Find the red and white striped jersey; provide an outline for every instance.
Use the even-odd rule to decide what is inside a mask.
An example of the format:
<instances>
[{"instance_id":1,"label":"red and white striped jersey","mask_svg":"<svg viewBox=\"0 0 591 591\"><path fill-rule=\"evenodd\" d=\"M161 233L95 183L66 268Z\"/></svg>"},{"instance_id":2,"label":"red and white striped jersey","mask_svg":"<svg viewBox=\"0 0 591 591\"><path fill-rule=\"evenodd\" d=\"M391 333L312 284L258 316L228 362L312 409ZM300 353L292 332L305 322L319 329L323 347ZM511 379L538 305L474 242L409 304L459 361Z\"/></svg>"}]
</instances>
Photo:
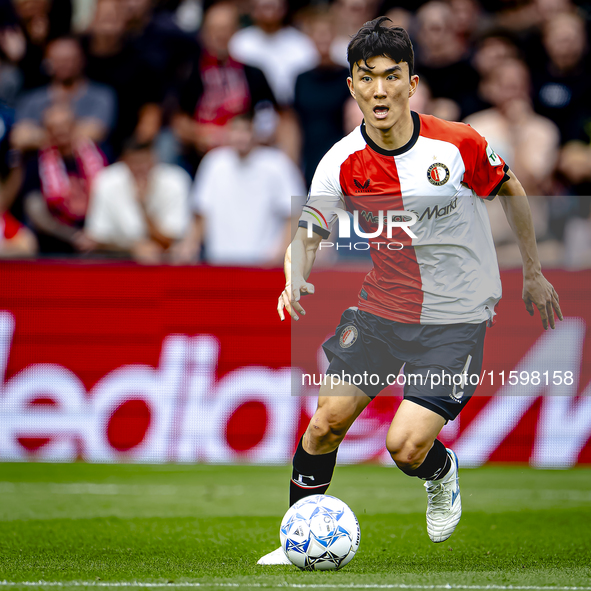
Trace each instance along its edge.
<instances>
[{"instance_id":1,"label":"red and white striped jersey","mask_svg":"<svg viewBox=\"0 0 591 591\"><path fill-rule=\"evenodd\" d=\"M501 295L501 283L486 205L482 199L493 199L507 178L507 166L478 133L466 124L450 122L412 112L414 131L411 140L403 147L390 151L382 149L369 138L363 125L333 146L318 165L299 224L302 228L311 223L315 232L327 239L336 217L335 208L359 213L359 226L364 233L378 230L379 211L402 210L415 213L419 220L409 228L417 237L411 239L402 228L394 228L391 239L387 239L386 224L380 238L369 239L373 268L366 277L359 296L359 309L394 321L425 324L478 323L491 319ZM388 242L402 243L404 247L399 250L387 249Z\"/></svg>"}]
</instances>

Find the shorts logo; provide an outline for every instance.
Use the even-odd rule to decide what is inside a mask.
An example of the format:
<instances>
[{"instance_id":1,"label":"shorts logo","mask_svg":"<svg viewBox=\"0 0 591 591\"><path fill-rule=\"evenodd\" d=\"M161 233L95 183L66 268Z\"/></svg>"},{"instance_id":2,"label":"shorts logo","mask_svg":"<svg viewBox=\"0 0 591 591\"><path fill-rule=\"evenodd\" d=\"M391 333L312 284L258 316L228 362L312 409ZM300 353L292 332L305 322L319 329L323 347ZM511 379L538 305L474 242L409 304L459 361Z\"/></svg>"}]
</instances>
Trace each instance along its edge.
<instances>
[{"instance_id":1,"label":"shorts logo","mask_svg":"<svg viewBox=\"0 0 591 591\"><path fill-rule=\"evenodd\" d=\"M437 162L433 164L428 168L427 175L428 181L433 185L437 186L441 186L447 183L450 177L450 170L445 164Z\"/></svg>"},{"instance_id":2,"label":"shorts logo","mask_svg":"<svg viewBox=\"0 0 591 591\"><path fill-rule=\"evenodd\" d=\"M451 398L459 402L462 398L464 394L464 392L462 391L457 392L456 389L457 387L454 383L453 389L451 394Z\"/></svg>"},{"instance_id":3,"label":"shorts logo","mask_svg":"<svg viewBox=\"0 0 591 591\"><path fill-rule=\"evenodd\" d=\"M468 355L464 366L461 372L462 379L459 385L460 389L462 389L469 384L467 376L470 365L472 360L472 356ZM458 385L454 384L453 389L450 397L457 402L461 402L461 400L464 394L463 390L457 392Z\"/></svg>"},{"instance_id":4,"label":"shorts logo","mask_svg":"<svg viewBox=\"0 0 591 591\"><path fill-rule=\"evenodd\" d=\"M340 347L345 349L350 347L354 344L358 337L358 331L356 327L352 325L349 325L344 328L339 339Z\"/></svg>"}]
</instances>

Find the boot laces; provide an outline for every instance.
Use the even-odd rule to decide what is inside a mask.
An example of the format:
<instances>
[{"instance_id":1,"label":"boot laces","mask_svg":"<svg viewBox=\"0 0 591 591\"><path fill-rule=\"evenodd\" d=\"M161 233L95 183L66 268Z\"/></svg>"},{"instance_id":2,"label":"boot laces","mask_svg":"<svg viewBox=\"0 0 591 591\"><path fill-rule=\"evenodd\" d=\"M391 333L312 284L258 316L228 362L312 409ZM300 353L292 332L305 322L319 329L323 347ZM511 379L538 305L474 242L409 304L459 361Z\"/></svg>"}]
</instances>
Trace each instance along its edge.
<instances>
[{"instance_id":1,"label":"boot laces","mask_svg":"<svg viewBox=\"0 0 591 591\"><path fill-rule=\"evenodd\" d=\"M451 507L452 493L452 488L451 483L444 483L439 481L427 481L424 485L427 491L429 508L433 510L447 510Z\"/></svg>"}]
</instances>

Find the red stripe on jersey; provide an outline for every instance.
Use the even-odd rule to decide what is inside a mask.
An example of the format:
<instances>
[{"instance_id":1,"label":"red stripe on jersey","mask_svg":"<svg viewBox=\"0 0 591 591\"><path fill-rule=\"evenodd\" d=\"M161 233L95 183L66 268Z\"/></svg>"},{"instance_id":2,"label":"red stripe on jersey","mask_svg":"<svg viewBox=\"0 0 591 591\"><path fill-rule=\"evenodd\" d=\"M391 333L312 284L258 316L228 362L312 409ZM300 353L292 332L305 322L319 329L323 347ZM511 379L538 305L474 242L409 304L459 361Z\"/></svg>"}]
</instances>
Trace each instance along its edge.
<instances>
[{"instance_id":1,"label":"red stripe on jersey","mask_svg":"<svg viewBox=\"0 0 591 591\"><path fill-rule=\"evenodd\" d=\"M369 239L370 249L374 267L366 276L363 286L367 299L360 296L358 305L359 309L392 320L405 323L420 323L423 299L422 283L419 266L411 238L400 228L393 228L391 240L387 238L387 226L385 221L381 237ZM398 172L394 157L379 154L367 146L362 150L352 153L341 165L339 178L348 209L350 212L359 211L359 224L363 232L375 232L378 228L378 212L385 216L388 210L402 211L404 208ZM391 250L387 248L387 243L401 243L405 246L400 250Z\"/></svg>"}]
</instances>

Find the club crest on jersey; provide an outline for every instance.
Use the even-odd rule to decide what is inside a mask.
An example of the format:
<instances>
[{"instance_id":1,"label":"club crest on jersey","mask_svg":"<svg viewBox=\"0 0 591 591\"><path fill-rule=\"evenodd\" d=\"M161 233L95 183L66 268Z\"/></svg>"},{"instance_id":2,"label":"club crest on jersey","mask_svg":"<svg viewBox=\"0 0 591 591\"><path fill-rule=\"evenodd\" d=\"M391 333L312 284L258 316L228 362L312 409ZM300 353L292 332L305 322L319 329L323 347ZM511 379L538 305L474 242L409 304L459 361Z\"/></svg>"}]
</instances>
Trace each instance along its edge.
<instances>
[{"instance_id":1,"label":"club crest on jersey","mask_svg":"<svg viewBox=\"0 0 591 591\"><path fill-rule=\"evenodd\" d=\"M339 340L340 347L345 349L350 347L354 344L358 337L358 332L357 328L353 325L347 325L341 333Z\"/></svg>"},{"instance_id":2,"label":"club crest on jersey","mask_svg":"<svg viewBox=\"0 0 591 591\"><path fill-rule=\"evenodd\" d=\"M433 164L428 168L427 175L428 181L433 185L437 186L441 186L447 183L450 177L450 171L448 167L442 163L438 162Z\"/></svg>"}]
</instances>

